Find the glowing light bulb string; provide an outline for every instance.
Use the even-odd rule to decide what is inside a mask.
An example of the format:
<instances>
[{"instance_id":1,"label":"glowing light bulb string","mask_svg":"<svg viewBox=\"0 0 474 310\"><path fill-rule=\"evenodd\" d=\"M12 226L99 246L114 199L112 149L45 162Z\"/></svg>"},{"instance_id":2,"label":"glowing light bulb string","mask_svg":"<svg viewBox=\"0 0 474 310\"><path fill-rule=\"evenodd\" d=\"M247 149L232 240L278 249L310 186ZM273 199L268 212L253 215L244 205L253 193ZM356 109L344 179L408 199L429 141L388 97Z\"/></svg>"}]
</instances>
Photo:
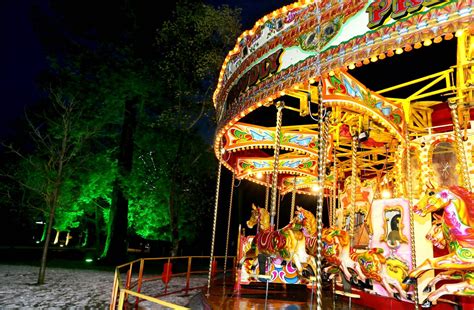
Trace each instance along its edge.
<instances>
[{"instance_id":1,"label":"glowing light bulb string","mask_svg":"<svg viewBox=\"0 0 474 310\"><path fill-rule=\"evenodd\" d=\"M325 114L324 105L322 98L322 88L321 63L321 52L319 48L316 57L316 64L317 78L319 78L318 89L318 114L319 118L315 119L312 114L310 108L309 110L311 119L318 123L319 139L318 162L318 182L321 188L321 191L318 196L316 217L317 219L317 233L316 274L316 310L322 310L322 229L322 214L324 190L324 169L326 156L325 155L325 147L327 142L323 136L324 132L327 128L324 121ZM321 14L320 1L315 2L316 6L318 45L321 41ZM309 107L311 107L311 103L310 101Z\"/></svg>"}]
</instances>

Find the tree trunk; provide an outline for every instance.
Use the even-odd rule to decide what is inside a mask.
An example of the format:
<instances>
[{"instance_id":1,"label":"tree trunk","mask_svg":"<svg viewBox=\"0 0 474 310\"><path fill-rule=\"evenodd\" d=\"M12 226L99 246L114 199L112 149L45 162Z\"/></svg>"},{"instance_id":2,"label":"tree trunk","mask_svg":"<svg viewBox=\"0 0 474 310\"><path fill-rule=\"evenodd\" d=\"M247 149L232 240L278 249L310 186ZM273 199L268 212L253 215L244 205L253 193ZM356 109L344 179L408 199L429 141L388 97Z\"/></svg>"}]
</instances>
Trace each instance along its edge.
<instances>
[{"instance_id":1,"label":"tree trunk","mask_svg":"<svg viewBox=\"0 0 474 310\"><path fill-rule=\"evenodd\" d=\"M44 242L46 237L48 228L48 224L46 222L43 227L43 231L40 242Z\"/></svg>"},{"instance_id":2,"label":"tree trunk","mask_svg":"<svg viewBox=\"0 0 474 310\"><path fill-rule=\"evenodd\" d=\"M112 202L109 218L107 237L106 243L102 257L106 262L115 264L123 262L126 258L127 252L128 212L128 199L124 194L124 190L122 183L128 176L132 169L133 158L134 134L136 128L137 118L137 108L138 98L134 98L125 102L124 115L118 159L118 166L119 174L114 183Z\"/></svg>"},{"instance_id":3,"label":"tree trunk","mask_svg":"<svg viewBox=\"0 0 474 310\"><path fill-rule=\"evenodd\" d=\"M58 168L54 182L54 186L52 192L47 196L46 201L50 211L46 239L44 244L39 273L37 285L44 284L46 267L47 255L50 241L51 237L52 228L55 215L55 211L57 206L60 193L60 188L62 183L63 169L64 160L67 148L68 134L66 130L62 141L61 150L58 161Z\"/></svg>"},{"instance_id":4,"label":"tree trunk","mask_svg":"<svg viewBox=\"0 0 474 310\"><path fill-rule=\"evenodd\" d=\"M40 268L38 278L37 284L40 285L44 284L46 267L47 256L49 245L51 238L52 229L54 217L55 209L55 205L53 205L50 209L49 219L47 224L46 237L44 245L40 264Z\"/></svg>"},{"instance_id":5,"label":"tree trunk","mask_svg":"<svg viewBox=\"0 0 474 310\"><path fill-rule=\"evenodd\" d=\"M181 174L179 166L179 161L180 155L184 146L184 137L183 133L179 132L177 134L179 139L177 152L176 152L171 176L169 207L170 218L171 240L171 245L170 256L177 256L179 248L180 236L179 237L178 215L177 196L177 187L178 180L181 180Z\"/></svg>"},{"instance_id":6,"label":"tree trunk","mask_svg":"<svg viewBox=\"0 0 474 310\"><path fill-rule=\"evenodd\" d=\"M99 246L101 245L100 238L100 219L99 208L96 204L95 211L95 222L94 220L95 227L95 239L94 244L96 256L100 254L101 247Z\"/></svg>"},{"instance_id":7,"label":"tree trunk","mask_svg":"<svg viewBox=\"0 0 474 310\"><path fill-rule=\"evenodd\" d=\"M88 243L89 233L89 227L86 226L85 230L83 231L83 235L80 245L80 247L86 247ZM87 223L86 224L87 226Z\"/></svg>"},{"instance_id":8,"label":"tree trunk","mask_svg":"<svg viewBox=\"0 0 474 310\"><path fill-rule=\"evenodd\" d=\"M56 234L53 244L57 245L56 244L59 242L60 231L56 230Z\"/></svg>"},{"instance_id":9,"label":"tree trunk","mask_svg":"<svg viewBox=\"0 0 474 310\"><path fill-rule=\"evenodd\" d=\"M174 183L176 182L172 177L172 181L170 193L169 207L170 217L171 240L172 246L171 244L170 256L174 257L177 256L179 248L179 234L178 225L177 221L178 221L176 212L175 199L175 189L176 187Z\"/></svg>"}]
</instances>

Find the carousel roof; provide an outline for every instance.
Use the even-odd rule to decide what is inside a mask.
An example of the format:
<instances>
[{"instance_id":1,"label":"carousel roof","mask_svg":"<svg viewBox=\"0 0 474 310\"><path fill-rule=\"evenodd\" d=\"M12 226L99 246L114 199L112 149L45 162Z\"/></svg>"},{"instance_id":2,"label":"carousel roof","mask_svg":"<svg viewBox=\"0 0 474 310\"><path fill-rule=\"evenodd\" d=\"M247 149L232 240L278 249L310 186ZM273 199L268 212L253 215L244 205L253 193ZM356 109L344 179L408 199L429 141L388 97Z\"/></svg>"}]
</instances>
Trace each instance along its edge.
<instances>
[{"instance_id":1,"label":"carousel roof","mask_svg":"<svg viewBox=\"0 0 474 310\"><path fill-rule=\"evenodd\" d=\"M259 19L253 28L243 33L224 61L216 90L213 97L218 119L215 147L216 156L223 149L222 163L239 177L270 186L269 174L273 171L273 150L275 143L275 110L268 108L279 99L286 103L280 138L282 152L279 170L278 186L283 194L294 188L306 194L317 181L318 140L317 103L320 98L331 112L329 121L330 147L325 150L330 162L337 161L340 173L350 171L351 141L355 134L370 130L370 137L360 143L360 163L368 176L374 176L394 164L397 145L404 141L410 127L422 132L425 124L418 119L418 127L411 118L411 106L416 99L425 101L417 106L420 115L440 101L429 101L436 92L424 97L417 93L408 100L392 96L394 89L388 88L378 92L371 90L348 71L425 46L453 38L453 34L468 28L474 16L469 1L417 1L407 2L384 1L385 7L379 7L375 1L328 0L324 1L299 1L279 9ZM378 72L369 83L380 89L378 80L393 79L391 72ZM438 77L451 74L448 69ZM445 90L453 91L450 85ZM337 171L332 171L332 179Z\"/></svg>"}]
</instances>

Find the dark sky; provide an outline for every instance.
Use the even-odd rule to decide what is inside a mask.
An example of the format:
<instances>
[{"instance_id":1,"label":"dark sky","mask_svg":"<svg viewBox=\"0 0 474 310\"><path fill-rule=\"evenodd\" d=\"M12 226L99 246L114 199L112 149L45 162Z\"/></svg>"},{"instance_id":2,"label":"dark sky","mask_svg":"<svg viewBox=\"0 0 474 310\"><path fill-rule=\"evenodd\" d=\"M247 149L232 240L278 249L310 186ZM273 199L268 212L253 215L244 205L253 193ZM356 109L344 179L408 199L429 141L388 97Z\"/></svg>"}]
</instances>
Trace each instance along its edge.
<instances>
[{"instance_id":1,"label":"dark sky","mask_svg":"<svg viewBox=\"0 0 474 310\"><path fill-rule=\"evenodd\" d=\"M38 73L44 66L45 61L39 43L33 30L29 15L31 6L40 0L1 0L0 5L0 97L0 132L3 136L10 126L9 122L19 116L23 115L23 107L34 102L37 97L37 90L35 86L35 78Z\"/></svg>"},{"instance_id":2,"label":"dark sky","mask_svg":"<svg viewBox=\"0 0 474 310\"><path fill-rule=\"evenodd\" d=\"M34 5L47 10L49 0L0 0L0 112L0 139L5 138L7 134L12 132L12 122L16 119L23 116L24 107L33 104L38 98L39 91L35 84L36 77L46 66L45 58L30 19L31 10ZM352 73L370 88L374 90L384 88L380 84L380 78L374 79L371 72L390 72L390 75L399 75L398 82L402 82L446 69L456 61L450 57L446 57L447 54L455 55L455 40L427 48L423 48L418 52L405 53L392 59L360 68ZM226 4L233 8L238 7L242 8L242 30L250 29L258 19L278 8L293 3L293 0L204 0L216 6ZM390 85L395 85L394 81L385 75L383 79Z\"/></svg>"},{"instance_id":3,"label":"dark sky","mask_svg":"<svg viewBox=\"0 0 474 310\"><path fill-rule=\"evenodd\" d=\"M0 100L0 140L12 131L12 122L23 115L24 107L32 104L37 100L39 92L35 84L36 76L46 65L45 56L42 51L41 46L37 38L30 19L31 8L34 4L46 9L48 0L0 0ZM295 2L291 0L240 0L210 0L206 2L216 5L226 4L232 7L241 7L243 30L249 29L261 17L280 7Z\"/></svg>"},{"instance_id":4,"label":"dark sky","mask_svg":"<svg viewBox=\"0 0 474 310\"><path fill-rule=\"evenodd\" d=\"M292 3L296 2L296 0L204 0L207 2L214 5L218 5L225 4L233 8L238 7L242 8L242 20L243 30L250 29L255 23L259 19L265 15L279 8Z\"/></svg>"}]
</instances>

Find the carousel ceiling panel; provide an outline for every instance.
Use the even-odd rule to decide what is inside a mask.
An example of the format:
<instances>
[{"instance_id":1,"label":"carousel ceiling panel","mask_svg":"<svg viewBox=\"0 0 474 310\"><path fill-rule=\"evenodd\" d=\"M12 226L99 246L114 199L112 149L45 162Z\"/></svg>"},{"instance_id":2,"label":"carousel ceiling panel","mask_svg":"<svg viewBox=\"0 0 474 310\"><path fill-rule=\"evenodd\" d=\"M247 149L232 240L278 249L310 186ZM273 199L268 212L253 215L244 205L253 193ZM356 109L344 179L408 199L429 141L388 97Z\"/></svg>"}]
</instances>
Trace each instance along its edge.
<instances>
[{"instance_id":1,"label":"carousel ceiling panel","mask_svg":"<svg viewBox=\"0 0 474 310\"><path fill-rule=\"evenodd\" d=\"M369 90L361 83L346 72L339 71L326 76L322 80L322 98L326 105L330 107L335 106L339 106L345 109L361 114L366 115L383 126L393 135L397 137L399 141L403 141L404 115L401 104L395 104L382 96Z\"/></svg>"},{"instance_id":2,"label":"carousel ceiling panel","mask_svg":"<svg viewBox=\"0 0 474 310\"><path fill-rule=\"evenodd\" d=\"M290 192L294 191L305 194L316 195L320 192L319 181L317 176L304 175L302 176L287 176L282 178L280 192L281 195L285 195ZM325 189L329 189L333 187L334 183L334 174L331 173L325 177L324 184Z\"/></svg>"},{"instance_id":3,"label":"carousel ceiling panel","mask_svg":"<svg viewBox=\"0 0 474 310\"><path fill-rule=\"evenodd\" d=\"M225 136L225 142L224 149L227 151L233 151L245 149L264 148L274 148L275 144L275 129L243 123L236 123L227 130ZM283 127L281 131L280 148L287 150L294 150L317 156L318 152L318 132L303 132L294 130L293 128L289 130Z\"/></svg>"},{"instance_id":4,"label":"carousel ceiling panel","mask_svg":"<svg viewBox=\"0 0 474 310\"><path fill-rule=\"evenodd\" d=\"M296 174L317 175L317 159L308 156L288 155L286 154L281 156L280 155L278 168L279 174ZM260 158L248 158L242 157L237 159L236 177L241 178L251 175L264 174L272 174L274 167L274 157Z\"/></svg>"}]
</instances>

